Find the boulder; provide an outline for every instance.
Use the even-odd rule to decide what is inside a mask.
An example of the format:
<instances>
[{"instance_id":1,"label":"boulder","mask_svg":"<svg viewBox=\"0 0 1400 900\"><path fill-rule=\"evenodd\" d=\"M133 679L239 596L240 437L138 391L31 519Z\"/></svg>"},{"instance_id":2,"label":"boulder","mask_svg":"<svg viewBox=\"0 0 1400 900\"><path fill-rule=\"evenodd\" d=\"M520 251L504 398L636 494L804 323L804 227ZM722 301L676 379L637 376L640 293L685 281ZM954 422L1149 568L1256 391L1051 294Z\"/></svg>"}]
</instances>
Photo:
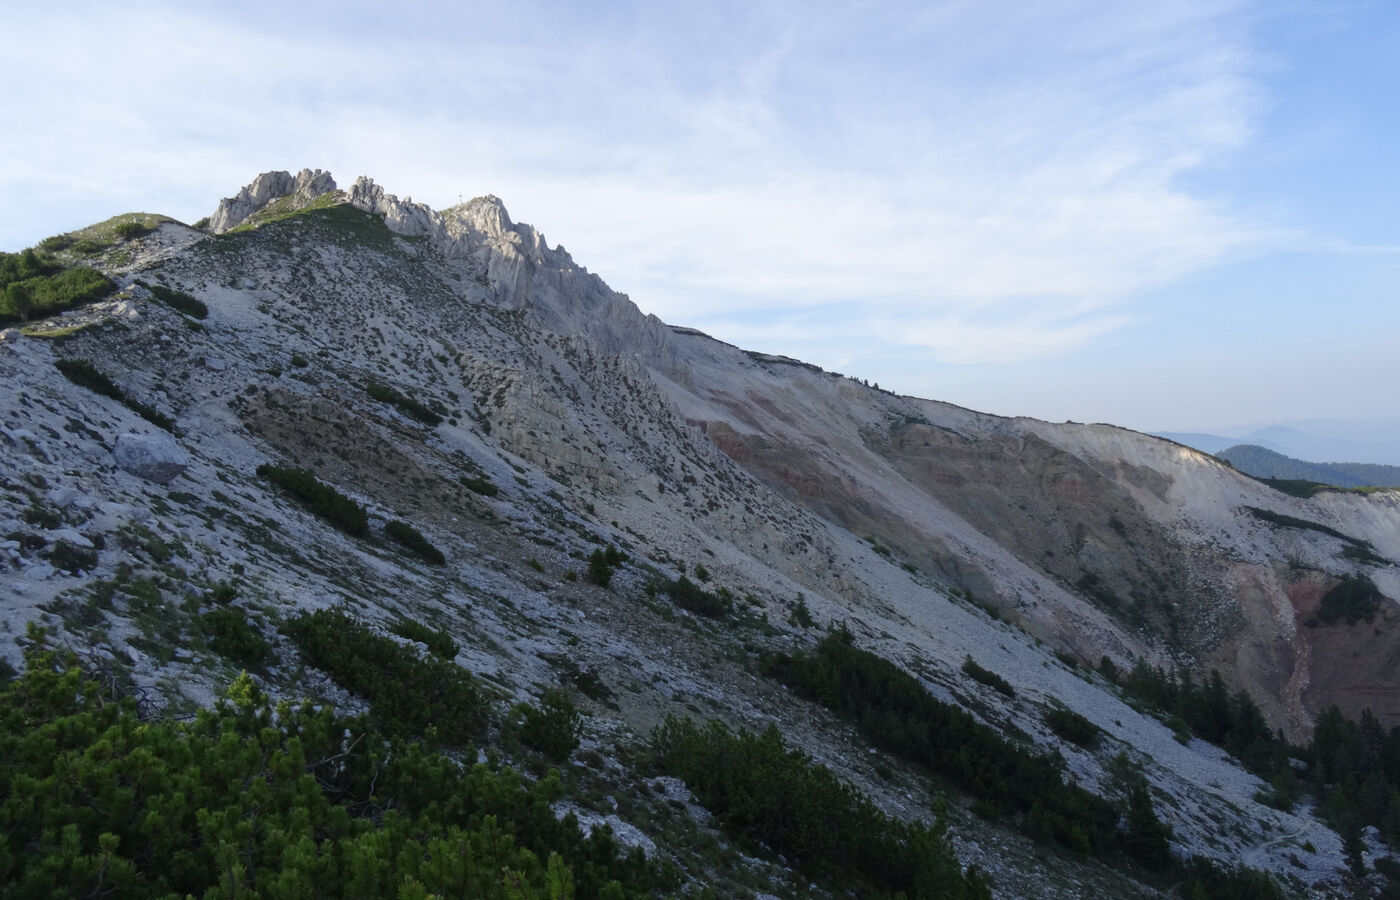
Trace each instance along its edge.
<instances>
[{"instance_id":1,"label":"boulder","mask_svg":"<svg viewBox=\"0 0 1400 900\"><path fill-rule=\"evenodd\" d=\"M116 462L122 469L146 480L160 484L167 484L186 470L190 461L189 455L168 435L162 433L152 434L127 433L118 437L114 451Z\"/></svg>"}]
</instances>

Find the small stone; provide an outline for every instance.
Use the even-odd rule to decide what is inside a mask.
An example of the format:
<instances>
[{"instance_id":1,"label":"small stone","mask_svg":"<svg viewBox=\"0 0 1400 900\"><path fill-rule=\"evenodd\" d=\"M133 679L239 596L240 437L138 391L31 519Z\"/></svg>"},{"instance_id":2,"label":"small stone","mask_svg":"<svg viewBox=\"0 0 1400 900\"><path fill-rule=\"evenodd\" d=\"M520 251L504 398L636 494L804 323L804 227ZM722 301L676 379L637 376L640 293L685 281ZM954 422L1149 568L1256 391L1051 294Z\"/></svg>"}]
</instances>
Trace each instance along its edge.
<instances>
[{"instance_id":1,"label":"small stone","mask_svg":"<svg viewBox=\"0 0 1400 900\"><path fill-rule=\"evenodd\" d=\"M61 541L65 541L82 548L90 549L94 547L93 542L75 529L71 528L62 528L48 532L49 539L53 542Z\"/></svg>"},{"instance_id":2,"label":"small stone","mask_svg":"<svg viewBox=\"0 0 1400 900\"><path fill-rule=\"evenodd\" d=\"M30 566L24 570L24 576L31 581L42 581L47 579L54 575L57 571L54 567L47 564L40 563Z\"/></svg>"},{"instance_id":3,"label":"small stone","mask_svg":"<svg viewBox=\"0 0 1400 900\"><path fill-rule=\"evenodd\" d=\"M206 368L211 371L222 372L226 370L227 364L223 359L215 357L206 357L204 361Z\"/></svg>"},{"instance_id":4,"label":"small stone","mask_svg":"<svg viewBox=\"0 0 1400 900\"><path fill-rule=\"evenodd\" d=\"M47 492L45 496L46 501L49 505L62 509L74 505L80 493L74 488L69 486L58 486Z\"/></svg>"}]
</instances>

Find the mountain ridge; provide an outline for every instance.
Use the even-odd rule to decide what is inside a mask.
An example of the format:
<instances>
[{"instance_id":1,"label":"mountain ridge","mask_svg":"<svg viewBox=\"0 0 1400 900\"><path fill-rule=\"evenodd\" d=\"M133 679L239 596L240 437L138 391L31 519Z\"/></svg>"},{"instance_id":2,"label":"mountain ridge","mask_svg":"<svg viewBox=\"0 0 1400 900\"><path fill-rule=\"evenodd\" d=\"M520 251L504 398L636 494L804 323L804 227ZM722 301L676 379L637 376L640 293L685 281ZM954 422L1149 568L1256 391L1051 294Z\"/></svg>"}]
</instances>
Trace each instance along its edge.
<instances>
[{"instance_id":1,"label":"mountain ridge","mask_svg":"<svg viewBox=\"0 0 1400 900\"><path fill-rule=\"evenodd\" d=\"M671 712L696 711L756 728L770 722L895 810L925 816L862 760L863 751L740 663L776 641L811 642L797 609L823 626L842 624L860 641L920 676L926 687L1061 753L1077 782L1105 785L1111 752L1074 749L1036 722L1042 705L1065 704L1103 731L1105 746L1139 753L1185 853L1252 854L1271 841L1251 819L1302 835L1307 822L1255 804L1259 780L1127 705L1089 671L1103 660L1223 671L1233 687L1255 694L1271 724L1301 738L1327 702L1400 719L1388 661L1397 633L1392 599L1370 625L1304 626L1330 586L1365 572L1389 599L1400 595L1400 509L1392 496L1286 497L1202 453L1119 428L1002 418L873 388L807 364L746 351L654 318L486 198L438 212L388 194L364 177L340 198L332 186L256 222L256 215L324 174L246 189L263 203L214 235L171 223L95 258L121 286L115 298L65 315L72 332L56 340L5 331L0 362L14 391L4 411L10 528L45 540L11 548L9 628L47 617L65 626L65 639L118 660L151 686L176 677L183 702L210 703L217 667L165 655L124 614L86 625L90 576L63 574L36 554L64 539L25 523L26 507L57 506L88 539L104 538L94 572L109 579L146 552L141 528L188 549L168 590L238 579L258 622L345 602L379 620L413 613L443 623L462 645L460 660L517 699L591 672L619 708L583 697L596 736L648 730ZM270 491L254 474L262 463L297 463L367 508L371 534L406 519L447 556L444 570L402 561L387 545L333 533ZM128 395L172 415L190 463L168 489L118 467L109 453L119 434L153 428L120 404L83 393L51 365L66 358L90 360ZM661 604L646 588L680 572L730 594L736 613L720 624ZM1003 852L1025 860L1026 846L959 815L962 859L984 865ZM579 580L590 552L612 544L631 557L608 590ZM160 302L139 280L198 297L209 317L194 321ZM1016 697L980 692L960 672L965 657L1006 678ZM1307 877L1328 883L1341 842L1319 834ZM373 379L441 417L431 425L366 391ZM1311 522L1368 544L1381 563L1347 557L1347 542L1289 522ZM1000 865L1002 890L1025 894L1039 886L1030 862L1023 872ZM1361 646L1365 660L1339 682L1336 663ZM290 662L272 686L298 690ZM1211 834L1211 816L1223 816L1238 833ZM1110 877L1067 863L1072 879Z\"/></svg>"},{"instance_id":2,"label":"mountain ridge","mask_svg":"<svg viewBox=\"0 0 1400 900\"><path fill-rule=\"evenodd\" d=\"M1325 462L1315 463L1295 459L1266 448L1248 444L1239 444L1225 448L1215 454L1240 470L1260 478L1300 480L1347 488L1378 487L1400 487L1400 466L1366 463Z\"/></svg>"}]
</instances>

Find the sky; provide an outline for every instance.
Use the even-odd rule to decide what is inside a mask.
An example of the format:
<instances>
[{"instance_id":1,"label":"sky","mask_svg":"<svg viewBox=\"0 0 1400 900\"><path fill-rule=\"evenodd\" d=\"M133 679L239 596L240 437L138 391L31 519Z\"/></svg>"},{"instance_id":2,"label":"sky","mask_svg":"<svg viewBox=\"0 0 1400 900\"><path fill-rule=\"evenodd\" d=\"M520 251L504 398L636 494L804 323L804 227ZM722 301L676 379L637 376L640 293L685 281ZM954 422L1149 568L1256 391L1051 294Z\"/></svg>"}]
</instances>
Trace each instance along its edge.
<instances>
[{"instance_id":1,"label":"sky","mask_svg":"<svg viewBox=\"0 0 1400 900\"><path fill-rule=\"evenodd\" d=\"M9 126L0 132L0 250L11 251L125 211L159 212L193 223L263 170L329 169L343 187L367 174L390 192L441 208L488 192L647 312L746 348L795 357L902 392L1005 415L1110 422L1142 430L1203 430L1306 420L1400 420L1400 5L1390 0L970 1L966 2L454 3L93 3L0 3L8 38L0 55Z\"/></svg>"}]
</instances>

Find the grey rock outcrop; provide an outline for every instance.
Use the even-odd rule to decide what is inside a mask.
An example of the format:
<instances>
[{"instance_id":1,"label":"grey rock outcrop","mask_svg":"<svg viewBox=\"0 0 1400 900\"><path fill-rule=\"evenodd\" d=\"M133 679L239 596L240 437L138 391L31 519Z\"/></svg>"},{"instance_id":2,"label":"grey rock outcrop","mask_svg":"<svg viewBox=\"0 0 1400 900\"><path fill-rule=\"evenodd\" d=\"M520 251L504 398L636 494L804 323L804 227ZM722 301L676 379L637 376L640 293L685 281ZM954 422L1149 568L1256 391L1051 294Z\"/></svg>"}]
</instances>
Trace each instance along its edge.
<instances>
[{"instance_id":1,"label":"grey rock outcrop","mask_svg":"<svg viewBox=\"0 0 1400 900\"><path fill-rule=\"evenodd\" d=\"M190 461L189 455L169 435L128 433L119 436L113 452L117 463L123 470L149 481L160 484L167 484L186 470Z\"/></svg>"},{"instance_id":2,"label":"grey rock outcrop","mask_svg":"<svg viewBox=\"0 0 1400 900\"><path fill-rule=\"evenodd\" d=\"M294 176L286 171L267 172L259 175L234 197L222 199L215 213L210 217L209 228L213 233L222 233L242 223L255 213L277 200L287 197L292 198L292 207L303 205L326 193L337 190L337 186L330 173L320 170L303 169Z\"/></svg>"}]
</instances>

